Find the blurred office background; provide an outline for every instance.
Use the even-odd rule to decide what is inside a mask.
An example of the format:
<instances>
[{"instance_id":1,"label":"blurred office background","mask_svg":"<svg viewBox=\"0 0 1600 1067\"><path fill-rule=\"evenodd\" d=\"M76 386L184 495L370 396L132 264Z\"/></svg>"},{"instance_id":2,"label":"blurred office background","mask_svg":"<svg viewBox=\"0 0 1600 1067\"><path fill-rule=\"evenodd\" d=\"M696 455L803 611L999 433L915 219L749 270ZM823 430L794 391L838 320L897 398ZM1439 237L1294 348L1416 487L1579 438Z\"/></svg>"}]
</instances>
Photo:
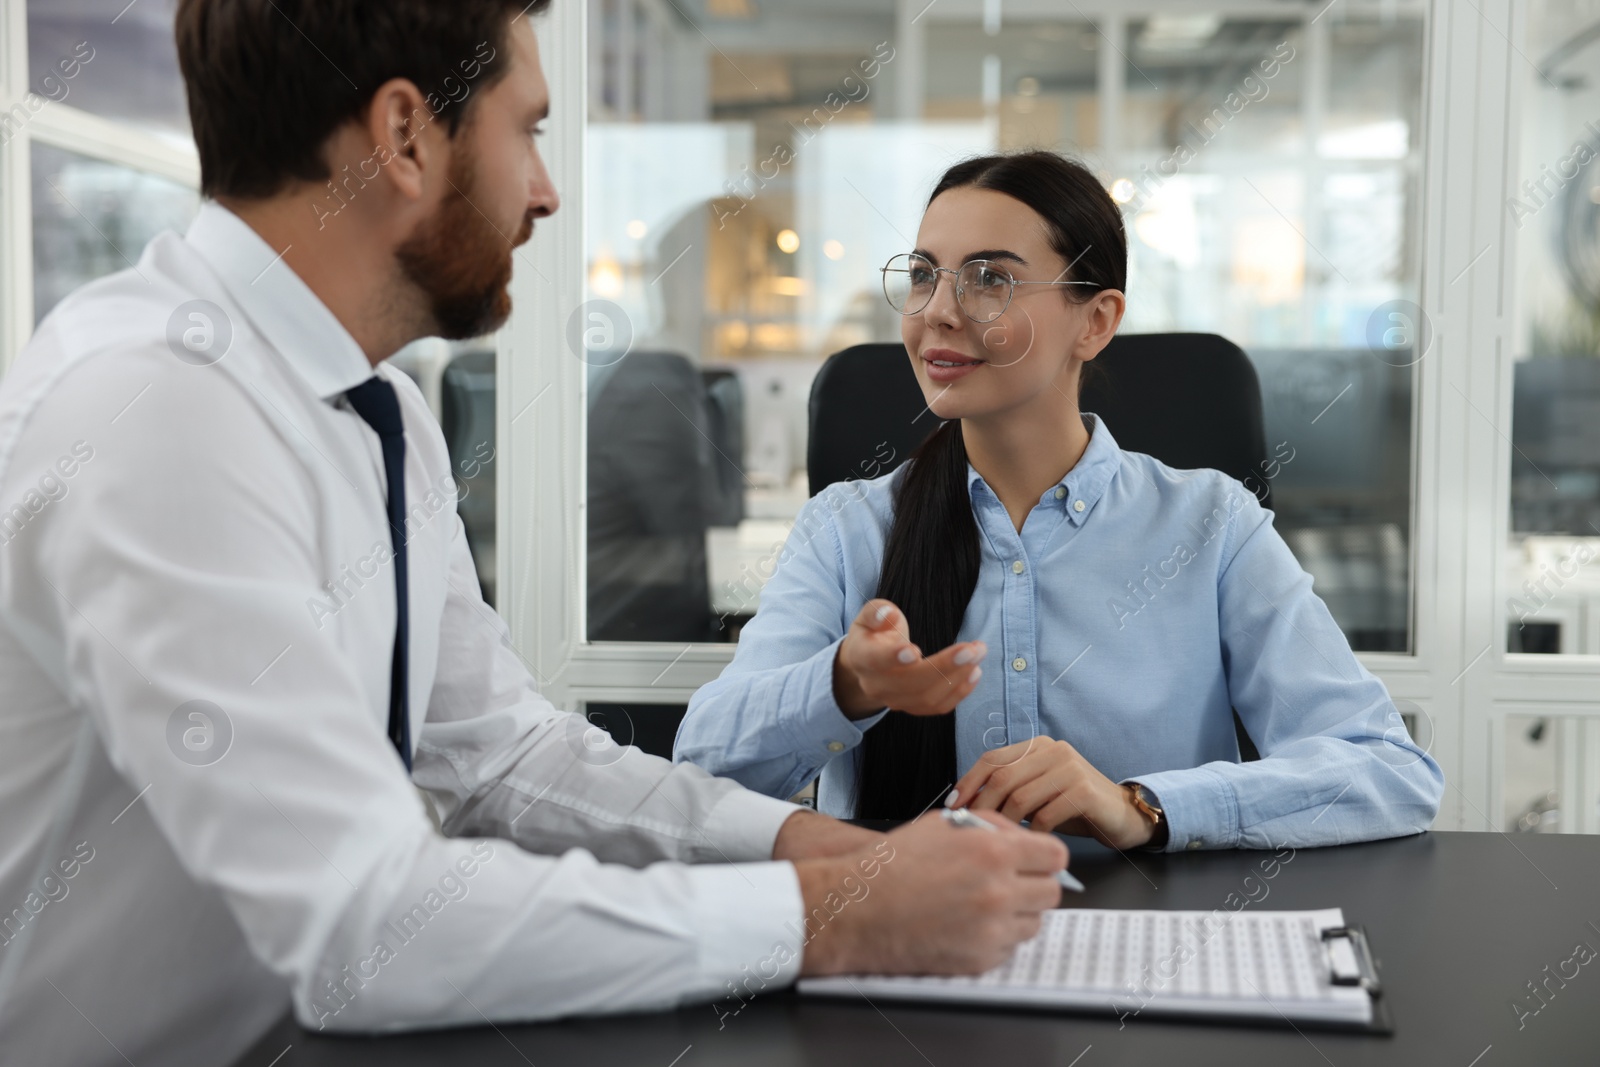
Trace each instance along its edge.
<instances>
[{"instance_id":1,"label":"blurred office background","mask_svg":"<svg viewBox=\"0 0 1600 1067\"><path fill-rule=\"evenodd\" d=\"M1124 207L1130 236L1129 332L1209 331L1245 347L1263 380L1269 444L1294 458L1271 472L1279 526L1358 650L1406 652L1410 645L1411 341L1372 353L1375 309L1417 300L1423 9L1414 3L1362 9L1308 26L1297 9L1275 17L1215 15L1188 5L1143 18L1063 4L1063 15L1011 17L995 2L970 19L939 19L911 38L903 5L817 0L775 4L722 0L687 6L689 25L666 4L617 0L590 5L587 237L589 293L624 308L638 352L608 371L590 394L589 637L598 640L735 640L806 491L806 406L811 377L827 355L855 343L899 340L899 320L880 296L878 266L911 246L928 192L944 167L970 154L1044 145L1085 159ZM601 430L604 411L623 408L658 423L700 467L702 521L690 524L677 492L658 499L597 473L638 469L651 451ZM628 387L628 378L680 366L682 394ZM1380 332L1407 332L1413 323L1382 319ZM662 460L677 482L691 468Z\"/></svg>"},{"instance_id":2,"label":"blurred office background","mask_svg":"<svg viewBox=\"0 0 1600 1067\"><path fill-rule=\"evenodd\" d=\"M927 193L944 166L974 153L1042 145L1083 158L1123 207L1130 239L1128 332L1212 331L1244 347L1261 377L1276 524L1358 652L1415 652L1414 575L1428 548L1414 544L1417 364L1439 340L1419 309L1430 4L1422 0L1130 4L862 0L589 0L582 252L588 298L607 311L586 334L585 637L596 642L735 643L806 493L806 406L811 379L826 356L855 343L899 340L899 321L880 297L878 267L911 246ZM1496 580L1508 654L1600 655L1600 565L1575 562L1600 553L1600 26L1593 0L1536 0L1514 6L1528 71L1512 163L1526 203L1508 208L1517 248L1510 467L1506 484L1505 554ZM3 261L30 278L8 280L7 352L74 286L131 264L154 233L184 226L197 206L195 162L171 38L172 0L0 0L0 12L27 31L7 55L4 133L6 219L27 242ZM518 487L496 484L496 339L419 342L397 357L434 403L456 462L463 519L486 595L495 602L496 503ZM1503 762L1503 828L1600 831L1600 721L1563 716L1509 716L1495 745ZM671 709L592 705L595 718L670 740Z\"/></svg>"}]
</instances>

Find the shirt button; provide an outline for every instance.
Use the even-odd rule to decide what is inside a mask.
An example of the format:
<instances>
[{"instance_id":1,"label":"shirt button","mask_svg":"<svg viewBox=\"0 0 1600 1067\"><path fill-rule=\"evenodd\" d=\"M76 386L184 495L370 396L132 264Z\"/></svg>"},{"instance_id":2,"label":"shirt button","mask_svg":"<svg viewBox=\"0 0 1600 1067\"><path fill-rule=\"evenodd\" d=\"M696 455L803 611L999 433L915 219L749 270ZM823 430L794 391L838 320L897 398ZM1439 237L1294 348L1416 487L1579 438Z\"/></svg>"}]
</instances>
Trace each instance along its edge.
<instances>
[{"instance_id":1,"label":"shirt button","mask_svg":"<svg viewBox=\"0 0 1600 1067\"><path fill-rule=\"evenodd\" d=\"M1025 569L1024 563L1020 560L1015 560L1012 565L1011 568L1014 574L1022 574Z\"/></svg>"},{"instance_id":2,"label":"shirt button","mask_svg":"<svg viewBox=\"0 0 1600 1067\"><path fill-rule=\"evenodd\" d=\"M1066 494L1066 489L1063 487L1057 487L1054 492L1055 498L1059 500L1065 498Z\"/></svg>"},{"instance_id":3,"label":"shirt button","mask_svg":"<svg viewBox=\"0 0 1600 1067\"><path fill-rule=\"evenodd\" d=\"M1074 502L1073 506L1075 511L1080 513L1085 510L1085 503L1081 499Z\"/></svg>"},{"instance_id":4,"label":"shirt button","mask_svg":"<svg viewBox=\"0 0 1600 1067\"><path fill-rule=\"evenodd\" d=\"M1202 846L1202 841L1195 839L1188 842L1186 846L1186 850L1199 850Z\"/></svg>"},{"instance_id":5,"label":"shirt button","mask_svg":"<svg viewBox=\"0 0 1600 1067\"><path fill-rule=\"evenodd\" d=\"M1028 662L1022 657L1018 657L1012 660L1012 666L1014 670L1019 672L1025 670Z\"/></svg>"},{"instance_id":6,"label":"shirt button","mask_svg":"<svg viewBox=\"0 0 1600 1067\"><path fill-rule=\"evenodd\" d=\"M845 747L844 743L835 740L827 743L828 750L836 753L842 751Z\"/></svg>"}]
</instances>

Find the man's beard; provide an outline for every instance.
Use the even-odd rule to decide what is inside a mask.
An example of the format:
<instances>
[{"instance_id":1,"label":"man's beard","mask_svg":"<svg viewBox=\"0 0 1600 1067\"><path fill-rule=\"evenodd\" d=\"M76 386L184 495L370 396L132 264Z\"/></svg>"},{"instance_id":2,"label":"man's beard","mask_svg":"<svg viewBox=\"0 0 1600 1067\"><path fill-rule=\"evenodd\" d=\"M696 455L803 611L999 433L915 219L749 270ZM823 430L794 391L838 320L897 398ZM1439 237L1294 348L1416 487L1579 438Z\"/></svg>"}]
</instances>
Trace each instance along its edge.
<instances>
[{"instance_id":1,"label":"man's beard","mask_svg":"<svg viewBox=\"0 0 1600 1067\"><path fill-rule=\"evenodd\" d=\"M458 151L451 163L449 178L452 186L435 212L397 249L397 260L405 277L426 294L436 335L448 339L466 339L480 336L498 329L509 318L513 248L529 240L533 226L533 211L528 211L516 236L510 239L496 228L472 200L476 169L465 151Z\"/></svg>"}]
</instances>

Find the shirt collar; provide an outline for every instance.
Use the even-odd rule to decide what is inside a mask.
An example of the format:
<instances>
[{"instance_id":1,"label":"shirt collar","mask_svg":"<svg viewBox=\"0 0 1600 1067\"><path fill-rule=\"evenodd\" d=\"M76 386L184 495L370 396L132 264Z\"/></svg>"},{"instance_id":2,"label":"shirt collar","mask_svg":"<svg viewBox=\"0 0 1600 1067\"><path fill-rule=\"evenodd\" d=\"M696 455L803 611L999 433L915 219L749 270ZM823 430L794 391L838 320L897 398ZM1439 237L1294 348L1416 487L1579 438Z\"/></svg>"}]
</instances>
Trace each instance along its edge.
<instances>
[{"instance_id":1,"label":"shirt collar","mask_svg":"<svg viewBox=\"0 0 1600 1067\"><path fill-rule=\"evenodd\" d=\"M1041 494L1040 505L1060 507L1074 525L1080 525L1092 511L1121 463L1121 450L1103 420L1093 413L1082 413L1081 417L1090 434L1089 444L1076 465L1055 485ZM994 497L981 475L968 463L968 491L975 497L980 491Z\"/></svg>"},{"instance_id":2,"label":"shirt collar","mask_svg":"<svg viewBox=\"0 0 1600 1067\"><path fill-rule=\"evenodd\" d=\"M349 332L272 247L246 223L221 204L207 200L186 232L185 241L213 268L251 324L322 399L333 398L374 375L373 367Z\"/></svg>"}]
</instances>

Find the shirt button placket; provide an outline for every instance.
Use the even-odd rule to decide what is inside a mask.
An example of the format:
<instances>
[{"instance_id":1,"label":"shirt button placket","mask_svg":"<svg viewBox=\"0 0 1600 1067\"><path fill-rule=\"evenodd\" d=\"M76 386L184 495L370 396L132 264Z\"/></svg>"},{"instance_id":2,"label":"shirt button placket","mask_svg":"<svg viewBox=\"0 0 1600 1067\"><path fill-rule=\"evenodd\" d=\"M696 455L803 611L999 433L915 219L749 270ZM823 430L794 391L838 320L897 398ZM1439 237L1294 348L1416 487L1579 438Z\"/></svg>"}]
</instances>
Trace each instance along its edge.
<instances>
[{"instance_id":1,"label":"shirt button placket","mask_svg":"<svg viewBox=\"0 0 1600 1067\"><path fill-rule=\"evenodd\" d=\"M1036 641L1037 603L1019 535L1016 555L1011 564L1011 572L1019 580L1008 584L1007 637L1011 658L1006 687L1008 695L1007 712L1009 735L1012 740L1034 737L1039 731L1037 699L1037 688L1026 671Z\"/></svg>"},{"instance_id":2,"label":"shirt button placket","mask_svg":"<svg viewBox=\"0 0 1600 1067\"><path fill-rule=\"evenodd\" d=\"M1002 647L1015 645L1016 650L1032 648L1034 620L1032 585L1026 578L1028 570L1021 538L1001 508L998 514L990 513L984 517L994 520L987 528L1002 565L1008 568L1014 578L1001 582ZM1002 684L1007 743L1033 735L1033 703L1025 683L1027 679L1014 670L1008 672ZM1007 648L1013 657L1016 652Z\"/></svg>"}]
</instances>

